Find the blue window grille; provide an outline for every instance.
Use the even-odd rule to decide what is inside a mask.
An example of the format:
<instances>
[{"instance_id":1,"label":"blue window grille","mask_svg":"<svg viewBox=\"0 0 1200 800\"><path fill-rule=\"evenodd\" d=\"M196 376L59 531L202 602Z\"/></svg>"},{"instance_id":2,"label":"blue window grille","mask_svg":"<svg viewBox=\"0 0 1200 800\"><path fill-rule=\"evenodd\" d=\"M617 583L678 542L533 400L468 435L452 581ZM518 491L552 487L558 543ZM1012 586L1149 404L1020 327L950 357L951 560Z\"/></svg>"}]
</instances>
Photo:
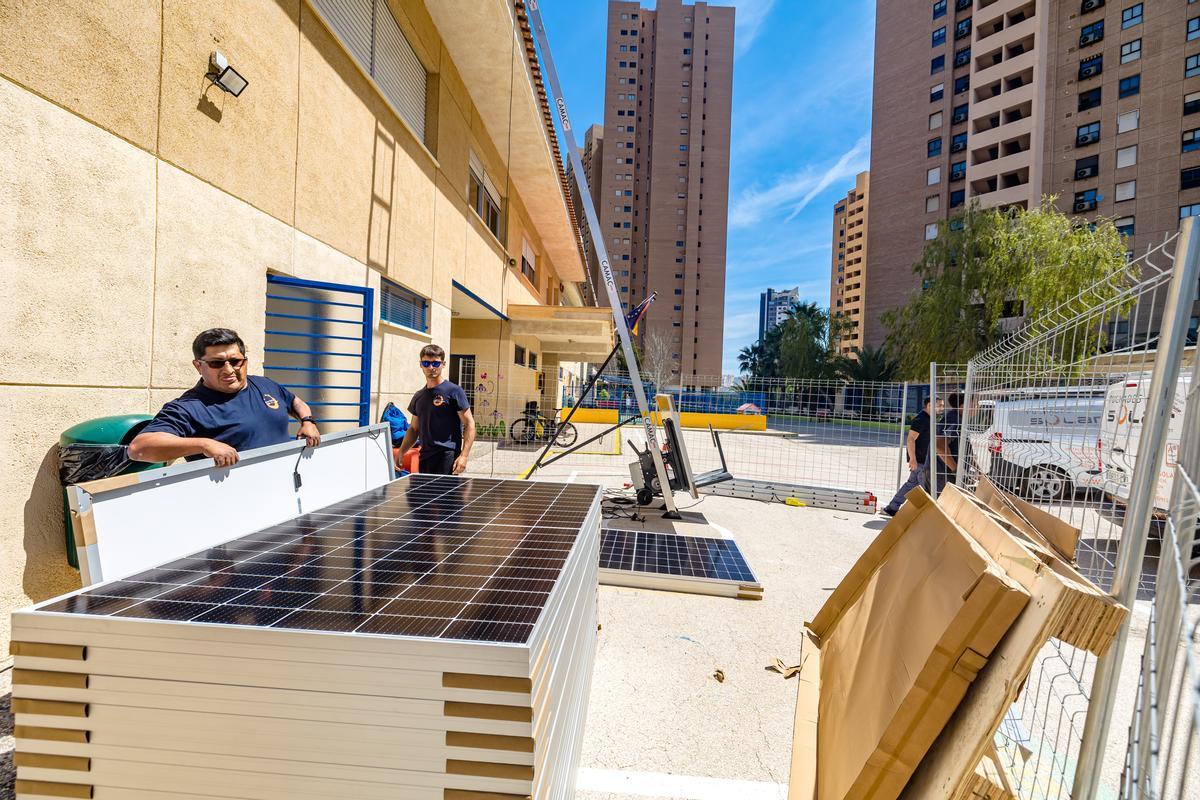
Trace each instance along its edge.
<instances>
[{"instance_id":1,"label":"blue window grille","mask_svg":"<svg viewBox=\"0 0 1200 800\"><path fill-rule=\"evenodd\" d=\"M380 314L381 320L428 334L428 300L411 292L385 278L382 282L382 290Z\"/></svg>"},{"instance_id":2,"label":"blue window grille","mask_svg":"<svg viewBox=\"0 0 1200 800\"><path fill-rule=\"evenodd\" d=\"M308 403L324 432L369 424L372 346L374 323L374 290L366 287L312 281L277 275L267 275L264 374L294 392Z\"/></svg>"}]
</instances>

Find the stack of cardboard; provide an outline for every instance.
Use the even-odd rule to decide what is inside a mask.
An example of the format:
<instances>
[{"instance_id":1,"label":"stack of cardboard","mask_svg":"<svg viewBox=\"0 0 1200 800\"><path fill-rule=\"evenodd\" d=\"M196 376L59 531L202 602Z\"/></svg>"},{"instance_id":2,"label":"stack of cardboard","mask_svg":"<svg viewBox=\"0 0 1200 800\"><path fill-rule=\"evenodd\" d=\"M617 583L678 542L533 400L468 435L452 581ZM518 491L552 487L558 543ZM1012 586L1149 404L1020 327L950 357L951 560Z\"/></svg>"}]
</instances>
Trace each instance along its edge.
<instances>
[{"instance_id":1,"label":"stack of cardboard","mask_svg":"<svg viewBox=\"0 0 1200 800\"><path fill-rule=\"evenodd\" d=\"M993 738L1040 649L1052 637L1101 654L1124 618L1125 610L1084 579L1062 558L1061 545L1075 540L1058 526L1053 541L1011 500L995 489L986 504L950 486L936 504L919 488L871 545L806 628L797 706L790 800L893 800L900 797L934 800L1003 799L1013 794L1002 763L992 748Z\"/></svg>"}]
</instances>

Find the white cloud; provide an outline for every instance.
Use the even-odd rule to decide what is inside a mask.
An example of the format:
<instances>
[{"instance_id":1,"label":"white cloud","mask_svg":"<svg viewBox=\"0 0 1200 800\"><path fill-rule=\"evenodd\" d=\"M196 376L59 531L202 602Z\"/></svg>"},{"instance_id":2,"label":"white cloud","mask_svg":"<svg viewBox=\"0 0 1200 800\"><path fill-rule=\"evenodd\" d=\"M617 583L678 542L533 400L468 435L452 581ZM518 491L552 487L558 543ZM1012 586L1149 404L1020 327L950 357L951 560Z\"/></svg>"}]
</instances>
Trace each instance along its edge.
<instances>
[{"instance_id":1,"label":"white cloud","mask_svg":"<svg viewBox=\"0 0 1200 800\"><path fill-rule=\"evenodd\" d=\"M740 0L736 3L735 22L735 57L743 54L749 49L758 35L776 0Z\"/></svg>"},{"instance_id":2,"label":"white cloud","mask_svg":"<svg viewBox=\"0 0 1200 800\"><path fill-rule=\"evenodd\" d=\"M731 205L729 216L729 225L735 228L752 226L761 222L763 218L786 207L792 207L785 221L790 221L822 192L835 182L851 178L869 167L869 136L863 136L833 164L822 171L810 168L778 178L774 184L764 189L752 188L745 190Z\"/></svg>"}]
</instances>

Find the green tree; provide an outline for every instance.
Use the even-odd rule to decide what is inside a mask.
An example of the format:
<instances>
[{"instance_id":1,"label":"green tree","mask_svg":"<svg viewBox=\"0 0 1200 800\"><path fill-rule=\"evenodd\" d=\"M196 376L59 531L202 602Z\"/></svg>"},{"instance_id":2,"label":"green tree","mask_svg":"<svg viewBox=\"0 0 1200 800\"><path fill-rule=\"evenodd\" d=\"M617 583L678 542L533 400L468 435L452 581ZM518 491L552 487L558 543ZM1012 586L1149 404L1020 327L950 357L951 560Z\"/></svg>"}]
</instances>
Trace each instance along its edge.
<instances>
[{"instance_id":1,"label":"green tree","mask_svg":"<svg viewBox=\"0 0 1200 800\"><path fill-rule=\"evenodd\" d=\"M1060 306L1069 319L1078 295L1088 290L1079 310L1120 292L1123 283L1115 279L1126 267L1125 244L1110 218L1090 222L1066 216L1055 207L1055 197L1046 197L1036 209L981 209L976 201L949 220L939 223L938 237L928 243L914 270L922 284L902 307L886 313L883 320L888 330L887 349L899 356L901 374L917 379L927 374L929 362L963 363L1005 336L1001 320L1019 315L1034 321ZM1076 348L1094 348L1104 345L1093 336L1068 337ZM1087 354L1075 352L1059 354L1072 360Z\"/></svg>"},{"instance_id":2,"label":"green tree","mask_svg":"<svg viewBox=\"0 0 1200 800\"><path fill-rule=\"evenodd\" d=\"M828 311L811 302L797 306L789 317L777 326L779 333L778 356L778 377L801 379L816 379L829 378L835 376L836 364L828 348L830 319Z\"/></svg>"},{"instance_id":3,"label":"green tree","mask_svg":"<svg viewBox=\"0 0 1200 800\"><path fill-rule=\"evenodd\" d=\"M835 367L839 376L849 382L886 382L895 380L899 372L899 363L891 357L884 347L869 347L863 348L853 347L854 358L841 358Z\"/></svg>"}]
</instances>

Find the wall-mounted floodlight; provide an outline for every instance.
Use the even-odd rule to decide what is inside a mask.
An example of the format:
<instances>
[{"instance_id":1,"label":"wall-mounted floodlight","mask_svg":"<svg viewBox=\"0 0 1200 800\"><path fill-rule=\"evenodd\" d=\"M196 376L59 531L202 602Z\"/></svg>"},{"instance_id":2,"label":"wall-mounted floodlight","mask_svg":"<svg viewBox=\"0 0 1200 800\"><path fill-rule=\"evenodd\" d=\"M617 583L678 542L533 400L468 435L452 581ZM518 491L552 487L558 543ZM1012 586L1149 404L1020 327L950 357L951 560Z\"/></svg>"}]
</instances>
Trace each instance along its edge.
<instances>
[{"instance_id":1,"label":"wall-mounted floodlight","mask_svg":"<svg viewBox=\"0 0 1200 800\"><path fill-rule=\"evenodd\" d=\"M206 76L210 81L229 94L238 97L247 86L249 81L229 65L226 57L220 51L213 51L210 57L210 68Z\"/></svg>"}]
</instances>

